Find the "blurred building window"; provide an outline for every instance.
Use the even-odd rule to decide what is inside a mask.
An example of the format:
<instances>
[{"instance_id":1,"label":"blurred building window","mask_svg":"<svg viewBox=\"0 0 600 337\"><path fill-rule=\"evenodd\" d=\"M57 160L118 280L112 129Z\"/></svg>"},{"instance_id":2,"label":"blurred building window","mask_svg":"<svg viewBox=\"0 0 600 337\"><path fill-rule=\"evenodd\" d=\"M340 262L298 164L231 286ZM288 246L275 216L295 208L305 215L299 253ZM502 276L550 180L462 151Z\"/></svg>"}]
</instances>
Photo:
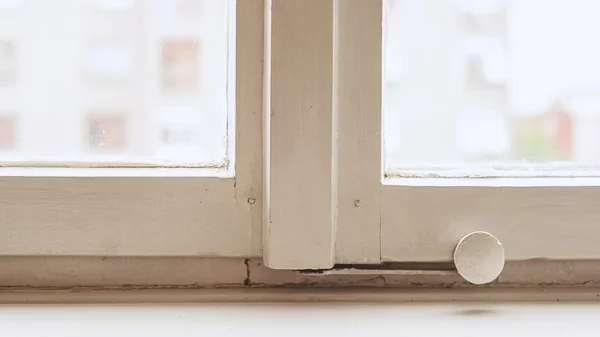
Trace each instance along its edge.
<instances>
[{"instance_id":1,"label":"blurred building window","mask_svg":"<svg viewBox=\"0 0 600 337\"><path fill-rule=\"evenodd\" d=\"M202 115L198 114L199 109L194 106L187 106L167 106L158 110L159 116L158 122L161 132L159 136L159 140L162 146L179 145L189 145L199 143L200 133L196 132L202 129L203 121Z\"/></svg>"},{"instance_id":2,"label":"blurred building window","mask_svg":"<svg viewBox=\"0 0 600 337\"><path fill-rule=\"evenodd\" d=\"M16 148L17 132L17 122L15 117L10 115L0 115L0 151L5 150L11 150Z\"/></svg>"},{"instance_id":3,"label":"blurred building window","mask_svg":"<svg viewBox=\"0 0 600 337\"><path fill-rule=\"evenodd\" d=\"M10 84L14 84L17 80L17 55L16 44L11 41L0 41L0 85Z\"/></svg>"},{"instance_id":4,"label":"blurred building window","mask_svg":"<svg viewBox=\"0 0 600 337\"><path fill-rule=\"evenodd\" d=\"M530 161L534 162L555 161L565 161L573 159L573 151L572 147L573 139L573 130L570 112L566 110L561 101L556 101L547 109L541 114L531 116L527 116L515 119L514 124L514 150L516 158L526 158Z\"/></svg>"},{"instance_id":5,"label":"blurred building window","mask_svg":"<svg viewBox=\"0 0 600 337\"><path fill-rule=\"evenodd\" d=\"M476 109L464 111L460 114L457 125L456 134L458 147L462 157L467 160L485 160L501 158L509 153L510 149L510 132L508 122L503 111L496 109Z\"/></svg>"},{"instance_id":6,"label":"blurred building window","mask_svg":"<svg viewBox=\"0 0 600 337\"><path fill-rule=\"evenodd\" d=\"M98 42L93 44L89 48L86 63L86 69L87 75L95 79L124 79L131 75L134 65L134 57L132 48L126 44L115 42Z\"/></svg>"},{"instance_id":7,"label":"blurred building window","mask_svg":"<svg viewBox=\"0 0 600 337\"><path fill-rule=\"evenodd\" d=\"M500 12L506 8L507 2L504 0L460 0L459 5L462 12L475 15L486 15L495 14Z\"/></svg>"},{"instance_id":8,"label":"blurred building window","mask_svg":"<svg viewBox=\"0 0 600 337\"><path fill-rule=\"evenodd\" d=\"M22 0L0 0L0 10L7 9L13 9L19 7L21 4Z\"/></svg>"},{"instance_id":9,"label":"blurred building window","mask_svg":"<svg viewBox=\"0 0 600 337\"><path fill-rule=\"evenodd\" d=\"M100 9L111 10L125 10L133 8L135 3L135 0L92 0L95 7Z\"/></svg>"},{"instance_id":10,"label":"blurred building window","mask_svg":"<svg viewBox=\"0 0 600 337\"><path fill-rule=\"evenodd\" d=\"M493 84L502 84L506 82L508 77L507 58L506 51L502 44L501 39L493 37L471 37L466 39L466 86L474 85Z\"/></svg>"},{"instance_id":11,"label":"blurred building window","mask_svg":"<svg viewBox=\"0 0 600 337\"><path fill-rule=\"evenodd\" d=\"M196 90L198 86L198 47L196 41L192 40L180 40L176 41L172 40L170 41L165 41L162 46L162 83L163 89L167 92L173 92L177 93L184 92L190 92Z\"/></svg>"},{"instance_id":12,"label":"blurred building window","mask_svg":"<svg viewBox=\"0 0 600 337\"><path fill-rule=\"evenodd\" d=\"M92 113L88 119L88 143L90 148L98 150L120 150L125 148L126 142L126 137L125 132L126 128L124 114L108 113Z\"/></svg>"},{"instance_id":13,"label":"blurred building window","mask_svg":"<svg viewBox=\"0 0 600 337\"><path fill-rule=\"evenodd\" d=\"M162 132L161 140L163 144L169 145L178 144L190 144L193 138L192 133L193 135L193 130L187 129L177 129L165 127Z\"/></svg>"},{"instance_id":14,"label":"blurred building window","mask_svg":"<svg viewBox=\"0 0 600 337\"><path fill-rule=\"evenodd\" d=\"M177 4L177 11L179 16L184 17L196 15L200 13L201 13L202 1L200 0L176 0Z\"/></svg>"},{"instance_id":15,"label":"blurred building window","mask_svg":"<svg viewBox=\"0 0 600 337\"><path fill-rule=\"evenodd\" d=\"M483 67L483 60L481 55L475 54L471 54L466 57L465 83L465 87L468 88L478 87L485 82L485 79Z\"/></svg>"},{"instance_id":16,"label":"blurred building window","mask_svg":"<svg viewBox=\"0 0 600 337\"><path fill-rule=\"evenodd\" d=\"M157 5L160 11L160 16L166 20L175 20L190 18L197 18L203 11L208 9L206 7L210 8L216 1L210 0L158 0Z\"/></svg>"},{"instance_id":17,"label":"blurred building window","mask_svg":"<svg viewBox=\"0 0 600 337\"><path fill-rule=\"evenodd\" d=\"M501 36L505 35L507 30L506 23L506 13L498 13L482 16L484 15L477 15L466 13L461 16L462 25L464 33L475 36L479 35L484 36L494 35Z\"/></svg>"}]
</instances>

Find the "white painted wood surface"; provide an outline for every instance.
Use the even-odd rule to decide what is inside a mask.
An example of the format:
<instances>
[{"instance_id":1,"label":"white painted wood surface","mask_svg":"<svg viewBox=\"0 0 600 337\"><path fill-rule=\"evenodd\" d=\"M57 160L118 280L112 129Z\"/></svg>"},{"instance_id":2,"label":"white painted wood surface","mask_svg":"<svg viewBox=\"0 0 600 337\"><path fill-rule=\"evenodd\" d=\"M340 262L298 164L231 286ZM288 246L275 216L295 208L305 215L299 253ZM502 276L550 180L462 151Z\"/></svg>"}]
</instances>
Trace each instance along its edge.
<instances>
[{"instance_id":1,"label":"white painted wood surface","mask_svg":"<svg viewBox=\"0 0 600 337\"><path fill-rule=\"evenodd\" d=\"M237 203L235 180L231 178L127 177L0 177L0 212L1 216L0 255L87 255L116 256L120 255L147 256L169 255L196 256L244 256L250 254L250 226L249 205Z\"/></svg>"},{"instance_id":2,"label":"white painted wood surface","mask_svg":"<svg viewBox=\"0 0 600 337\"><path fill-rule=\"evenodd\" d=\"M262 149L263 69L263 58L264 0L244 0L236 2L236 98L236 143L235 157L236 170L235 174L236 188L236 201L238 205L243 205L243 211L249 215L250 227L245 229L250 231L250 255L259 257L262 253L263 174L262 169L263 153Z\"/></svg>"},{"instance_id":3,"label":"white painted wood surface","mask_svg":"<svg viewBox=\"0 0 600 337\"><path fill-rule=\"evenodd\" d=\"M267 85L269 105L264 117L270 127L269 132L265 137L265 149L267 153L266 174L267 205L263 241L263 257L267 266L278 269L300 269L331 268L334 263L335 218L336 214L334 197L337 183L335 161L337 149L332 135L334 124L332 100L333 80L333 52L334 0L271 0L271 8L269 66L270 76Z\"/></svg>"},{"instance_id":4,"label":"white painted wood surface","mask_svg":"<svg viewBox=\"0 0 600 337\"><path fill-rule=\"evenodd\" d=\"M392 336L405 335L462 337L473 336L562 336L593 335L597 328L597 318L600 313L600 306L585 304L473 304L466 303L444 304L389 304L385 305L369 304L355 304L337 305L325 303L321 304L254 304L206 305L84 306L80 305L58 306L0 306L0 326L5 336L35 337L39 336L64 337L96 336L162 336L180 337L197 336L345 336Z\"/></svg>"},{"instance_id":5,"label":"white painted wood surface","mask_svg":"<svg viewBox=\"0 0 600 337\"><path fill-rule=\"evenodd\" d=\"M386 261L451 261L454 248L463 236L474 231L487 231L496 236L503 244L507 260L548 259L600 259L600 234L598 230L600 222L600 187L572 185L555 186L417 186L383 185L382 196L382 259Z\"/></svg>"},{"instance_id":6,"label":"white painted wood surface","mask_svg":"<svg viewBox=\"0 0 600 337\"><path fill-rule=\"evenodd\" d=\"M380 263L380 220L381 147L382 49L382 0L346 0L336 2L336 46L335 61L337 65L335 88L336 112L338 120L339 176L337 199L338 218L335 247L336 245L336 263Z\"/></svg>"}]
</instances>

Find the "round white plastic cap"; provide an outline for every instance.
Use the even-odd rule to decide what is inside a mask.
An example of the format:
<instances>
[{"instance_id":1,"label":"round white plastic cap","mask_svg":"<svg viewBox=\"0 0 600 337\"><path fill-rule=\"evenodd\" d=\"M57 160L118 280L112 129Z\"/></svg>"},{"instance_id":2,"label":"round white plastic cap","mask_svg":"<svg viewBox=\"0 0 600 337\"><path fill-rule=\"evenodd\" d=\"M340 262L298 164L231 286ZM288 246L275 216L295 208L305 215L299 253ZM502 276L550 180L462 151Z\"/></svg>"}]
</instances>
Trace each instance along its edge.
<instances>
[{"instance_id":1,"label":"round white plastic cap","mask_svg":"<svg viewBox=\"0 0 600 337\"><path fill-rule=\"evenodd\" d=\"M505 254L503 246L499 240L493 235L487 232L481 231L477 231L468 234L460 240L455 249L454 254L454 263L459 274L467 281L474 284L484 284L492 282L499 276L503 269L505 261Z\"/></svg>"}]
</instances>

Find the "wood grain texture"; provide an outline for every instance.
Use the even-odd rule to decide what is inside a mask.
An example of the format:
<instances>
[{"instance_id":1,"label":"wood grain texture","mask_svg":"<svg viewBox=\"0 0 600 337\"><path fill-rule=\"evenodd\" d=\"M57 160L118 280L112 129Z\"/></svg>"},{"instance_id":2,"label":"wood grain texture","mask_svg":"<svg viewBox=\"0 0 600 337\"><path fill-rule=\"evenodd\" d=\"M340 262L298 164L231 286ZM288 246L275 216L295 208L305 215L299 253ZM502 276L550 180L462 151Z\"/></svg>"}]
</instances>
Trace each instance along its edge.
<instances>
[{"instance_id":1,"label":"wood grain texture","mask_svg":"<svg viewBox=\"0 0 600 337\"><path fill-rule=\"evenodd\" d=\"M327 268L334 264L334 207L332 198L335 181L334 175L333 118L332 102L333 72L333 0L273 0L271 4L270 55L269 108L264 117L270 126L269 133L265 138L265 150L268 154L267 170L268 218L265 222L264 249L263 256L267 265L273 268L284 269Z\"/></svg>"},{"instance_id":2,"label":"wood grain texture","mask_svg":"<svg viewBox=\"0 0 600 337\"><path fill-rule=\"evenodd\" d=\"M456 245L463 236L473 231L486 231L495 235L504 246L507 260L546 259L600 259L600 230L600 186L523 186L519 187L453 186L404 186L384 185L382 195L382 259L386 261L452 261L452 254Z\"/></svg>"},{"instance_id":3,"label":"wood grain texture","mask_svg":"<svg viewBox=\"0 0 600 337\"><path fill-rule=\"evenodd\" d=\"M339 142L338 222L336 240L336 263L380 263L380 218L381 146L382 50L382 0L347 0L336 2L336 59L337 64L336 91L336 106L339 123Z\"/></svg>"}]
</instances>

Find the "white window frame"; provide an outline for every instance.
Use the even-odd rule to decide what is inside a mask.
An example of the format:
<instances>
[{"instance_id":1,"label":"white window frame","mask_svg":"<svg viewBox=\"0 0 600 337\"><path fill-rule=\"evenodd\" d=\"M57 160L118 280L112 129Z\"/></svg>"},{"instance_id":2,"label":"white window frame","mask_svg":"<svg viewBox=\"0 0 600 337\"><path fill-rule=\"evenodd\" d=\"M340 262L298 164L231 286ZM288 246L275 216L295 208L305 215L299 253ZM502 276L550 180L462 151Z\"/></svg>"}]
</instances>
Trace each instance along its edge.
<instances>
[{"instance_id":1,"label":"white window frame","mask_svg":"<svg viewBox=\"0 0 600 337\"><path fill-rule=\"evenodd\" d=\"M451 262L454 249L461 238L473 231L487 231L497 236L505 248L507 262L537 259L566 260L600 258L600 246L597 241L600 210L596 205L600 178L548 177L541 173L529 177L451 178L419 178L411 174L388 177L383 174L382 155L382 32L384 0L306 1L299 3L274 0L272 8L270 98L272 114L265 116L271 124L271 138L267 142L271 178L269 220L265 225L265 263L275 269L327 269L339 264L380 264L386 262ZM283 103L295 102L294 123L276 118L282 109ZM332 130L331 142L319 141L319 148L314 143L316 137L326 137L311 121ZM325 97L315 95L323 90L319 85L331 86L333 95ZM333 36L332 40L319 39L320 46L309 44L324 35ZM333 77L322 76L324 70L314 65L332 69ZM333 50L333 57L324 52L310 59L317 50ZM325 106L316 117L308 108ZM286 73L278 65L285 62L293 69ZM305 38L293 45L289 41L298 36ZM291 78L302 83L285 84ZM290 149L302 154L292 157ZM276 181L280 175L287 185ZM334 158L330 163L322 158ZM312 173L307 180L306 170Z\"/></svg>"},{"instance_id":2,"label":"white window frame","mask_svg":"<svg viewBox=\"0 0 600 337\"><path fill-rule=\"evenodd\" d=\"M552 259L599 259L600 247L594 243L600 214L595 202L600 180L594 178L462 179L384 178L382 160L382 29L384 0L240 0L236 2L235 175L224 169L148 168L103 169L103 174L87 169L49 175L37 169L6 169L0 179L0 263L9 266L0 272L0 285L57 286L70 287L74 285L116 286L126 284L171 286L232 284L240 287L254 269L253 280L260 279L262 284L315 283L352 285L351 279L336 278L306 279L304 275L270 274L271 269L330 269L337 265L377 265L386 262L449 262L460 238L474 229L493 232L505 245L507 260ZM456 282L457 274L442 272L433 275L411 272L422 282ZM510 279L519 281L528 268L518 265ZM539 272L539 280L547 281L547 275Z\"/></svg>"},{"instance_id":3,"label":"white window frame","mask_svg":"<svg viewBox=\"0 0 600 337\"><path fill-rule=\"evenodd\" d=\"M381 119L381 33L382 9L380 0L370 1L280 1L276 0L271 3L269 24L265 33L267 37L265 89L265 198L263 256L266 266L277 269L324 269L340 263L380 263L379 240L379 197L381 169L380 137Z\"/></svg>"}]
</instances>

